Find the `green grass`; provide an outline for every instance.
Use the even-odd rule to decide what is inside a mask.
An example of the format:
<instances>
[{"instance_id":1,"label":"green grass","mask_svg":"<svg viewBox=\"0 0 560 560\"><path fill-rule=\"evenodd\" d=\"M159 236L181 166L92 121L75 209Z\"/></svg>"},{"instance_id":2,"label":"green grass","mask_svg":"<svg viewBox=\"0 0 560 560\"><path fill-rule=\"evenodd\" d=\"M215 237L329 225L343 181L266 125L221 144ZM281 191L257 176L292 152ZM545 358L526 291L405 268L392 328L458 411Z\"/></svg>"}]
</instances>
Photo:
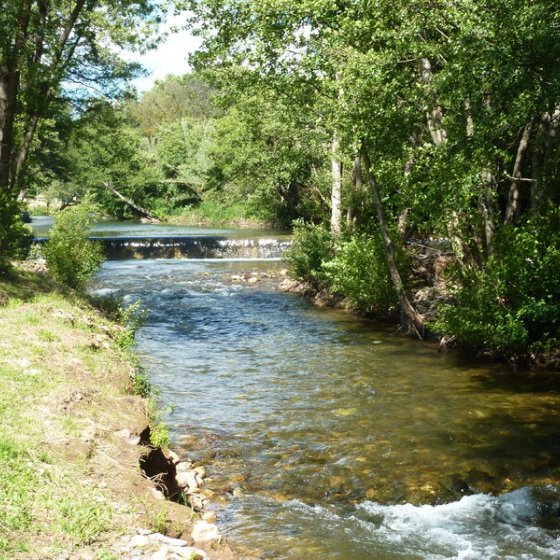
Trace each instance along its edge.
<instances>
[{"instance_id":1,"label":"green grass","mask_svg":"<svg viewBox=\"0 0 560 560\"><path fill-rule=\"evenodd\" d=\"M266 227L271 225L262 220L250 215L246 206L242 203L236 203L226 206L217 203L211 200L206 200L195 206L191 206L181 209L180 213L165 217L167 222L174 224L181 225L227 225L257 227Z\"/></svg>"},{"instance_id":2,"label":"green grass","mask_svg":"<svg viewBox=\"0 0 560 560\"><path fill-rule=\"evenodd\" d=\"M0 560L46 560L71 555L80 550L94 550L96 558L103 560L118 558L111 549L111 540L131 530L130 516L135 514L137 497L127 494L125 502L114 499L106 487L107 476L112 477L115 469L114 450L121 445L111 434L121 427L121 410L114 406L115 400L131 392L144 396L152 433L152 443L163 446L169 444L169 434L156 403L156 396L130 348L142 316L135 310L126 313L118 309L113 313L96 310L89 302L72 292L60 291L46 278L14 270L10 275L0 277L0 326ZM120 480L114 479L114 487L121 488ZM105 468L100 471L99 462L104 460ZM125 323L121 326L114 322L115 318ZM163 514L158 526L164 527ZM135 477L137 467L131 466ZM107 431L107 424L115 426Z\"/></svg>"},{"instance_id":3,"label":"green grass","mask_svg":"<svg viewBox=\"0 0 560 560\"><path fill-rule=\"evenodd\" d=\"M78 460L68 461L65 456L64 437L78 438L83 430L80 419L63 412L64 396L76 389L74 374L101 380L116 367L115 354L106 353L96 364L93 350L87 349L81 353L91 355L91 360L81 359L79 337L92 337L91 329L100 327L104 320L86 307L77 307L75 302L57 293L47 293L50 289L47 279L33 278L25 272L0 278L0 290L12 297L0 309L2 332L0 339L0 470L0 560L55 558L61 554L90 544L101 534L113 530L114 508L101 489L94 484L83 485L88 466Z\"/></svg>"},{"instance_id":4,"label":"green grass","mask_svg":"<svg viewBox=\"0 0 560 560\"><path fill-rule=\"evenodd\" d=\"M31 272L18 269L13 269L5 273L0 275L0 306L8 304L14 306L18 306L20 302L24 302L33 299L40 294L52 293L55 288L54 283L44 276L37 275Z\"/></svg>"}]
</instances>

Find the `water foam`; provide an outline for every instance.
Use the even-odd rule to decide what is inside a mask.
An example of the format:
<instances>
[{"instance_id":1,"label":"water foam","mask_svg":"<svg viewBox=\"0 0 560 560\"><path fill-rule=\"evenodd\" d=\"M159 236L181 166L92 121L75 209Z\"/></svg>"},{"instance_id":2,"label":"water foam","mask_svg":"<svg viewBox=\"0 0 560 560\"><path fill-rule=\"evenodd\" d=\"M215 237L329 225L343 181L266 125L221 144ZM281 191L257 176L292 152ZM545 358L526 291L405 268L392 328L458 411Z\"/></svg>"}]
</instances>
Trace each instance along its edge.
<instances>
[{"instance_id":1,"label":"water foam","mask_svg":"<svg viewBox=\"0 0 560 560\"><path fill-rule=\"evenodd\" d=\"M428 505L414 506L410 504L396 505L384 505L374 502L365 502L359 505L356 520L374 536L411 553L421 554L423 558L432 559L455 558L463 560L550 559L560 557L560 538L538 527L541 509L529 487L496 497L483 494L467 496L456 502L434 506Z\"/></svg>"}]
</instances>

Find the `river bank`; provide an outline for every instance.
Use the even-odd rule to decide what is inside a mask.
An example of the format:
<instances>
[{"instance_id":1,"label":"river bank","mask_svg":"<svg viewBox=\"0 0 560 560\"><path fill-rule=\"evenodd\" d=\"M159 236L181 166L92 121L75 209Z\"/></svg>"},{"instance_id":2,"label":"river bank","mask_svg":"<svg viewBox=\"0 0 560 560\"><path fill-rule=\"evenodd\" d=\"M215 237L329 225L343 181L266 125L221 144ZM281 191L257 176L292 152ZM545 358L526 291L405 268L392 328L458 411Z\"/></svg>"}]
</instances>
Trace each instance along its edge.
<instances>
[{"instance_id":1,"label":"river bank","mask_svg":"<svg viewBox=\"0 0 560 560\"><path fill-rule=\"evenodd\" d=\"M151 445L149 436L155 420L152 406L145 397L134 393L142 384L137 376L137 363L128 346L129 332L76 294L63 293L43 275L32 271L18 270L0 280L0 323L3 329L0 344L0 377L3 390L0 399L0 489L4 506L0 512L0 559L40 559L105 560L135 558L174 560L180 558L222 560L233 560L235 556L227 544L222 542L211 512L207 514L165 499L164 493L170 493L160 483L165 474L191 471L200 465L188 465L186 456L179 457ZM175 488L189 487L188 482ZM204 482L199 476L197 487Z\"/></svg>"}]
</instances>

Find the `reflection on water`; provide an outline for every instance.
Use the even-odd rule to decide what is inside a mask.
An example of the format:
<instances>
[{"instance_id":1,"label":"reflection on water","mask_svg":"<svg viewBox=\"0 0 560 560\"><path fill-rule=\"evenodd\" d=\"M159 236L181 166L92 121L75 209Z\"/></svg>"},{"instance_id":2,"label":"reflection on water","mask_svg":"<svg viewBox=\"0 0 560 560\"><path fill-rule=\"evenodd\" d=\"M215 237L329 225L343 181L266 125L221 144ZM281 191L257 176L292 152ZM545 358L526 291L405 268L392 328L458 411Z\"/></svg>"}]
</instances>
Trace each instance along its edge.
<instances>
[{"instance_id":1,"label":"reflection on water","mask_svg":"<svg viewBox=\"0 0 560 560\"><path fill-rule=\"evenodd\" d=\"M527 376L513 377L503 366L471 363L395 335L393 328L373 325L339 311L312 308L302 299L273 290L274 279L261 278L260 282L240 284L231 279L242 272L274 272L278 264L263 262L126 261L106 263L93 288L142 302L150 311L147 323L138 334L138 351L153 382L162 389L162 399L176 406L169 423L179 448L210 466L210 488L225 491L240 486L246 496L223 505L220 514L232 541L260 549L264 558L311 558L364 560L374 558L553 558L560 553L559 530L560 499L551 483L560 475L560 385L554 375L544 384ZM491 494L509 492L495 499Z\"/></svg>"},{"instance_id":2,"label":"reflection on water","mask_svg":"<svg viewBox=\"0 0 560 560\"><path fill-rule=\"evenodd\" d=\"M221 236L249 238L266 236L281 237L286 232L256 230L244 228L244 229L219 228L191 226L179 226L164 224L144 224L139 221L129 221L102 220L94 223L92 229L92 236L99 237L166 237L189 236ZM47 237L48 233L54 222L53 216L33 216L31 225L35 237Z\"/></svg>"}]
</instances>

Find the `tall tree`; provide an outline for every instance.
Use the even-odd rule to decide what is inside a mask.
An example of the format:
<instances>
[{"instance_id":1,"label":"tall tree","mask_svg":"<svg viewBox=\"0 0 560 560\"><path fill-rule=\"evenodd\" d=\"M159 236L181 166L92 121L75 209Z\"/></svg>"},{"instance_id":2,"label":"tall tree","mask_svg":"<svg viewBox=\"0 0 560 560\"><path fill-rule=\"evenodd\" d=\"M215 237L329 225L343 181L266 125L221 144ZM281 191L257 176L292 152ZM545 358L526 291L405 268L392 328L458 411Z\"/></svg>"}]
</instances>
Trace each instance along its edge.
<instances>
[{"instance_id":1,"label":"tall tree","mask_svg":"<svg viewBox=\"0 0 560 560\"><path fill-rule=\"evenodd\" d=\"M165 0L4 0L0 12L0 134L0 192L6 201L16 198L24 189L25 168L41 119L45 118L54 99L63 93L77 98L90 88L108 89L115 79L129 75L133 67L122 62L118 54L118 48L133 48L148 44L150 33L160 20L163 8L170 3ZM8 235L8 224L15 219L12 212L3 211L0 239L0 251L5 252L4 240ZM14 206L6 202L2 207Z\"/></svg>"}]
</instances>

